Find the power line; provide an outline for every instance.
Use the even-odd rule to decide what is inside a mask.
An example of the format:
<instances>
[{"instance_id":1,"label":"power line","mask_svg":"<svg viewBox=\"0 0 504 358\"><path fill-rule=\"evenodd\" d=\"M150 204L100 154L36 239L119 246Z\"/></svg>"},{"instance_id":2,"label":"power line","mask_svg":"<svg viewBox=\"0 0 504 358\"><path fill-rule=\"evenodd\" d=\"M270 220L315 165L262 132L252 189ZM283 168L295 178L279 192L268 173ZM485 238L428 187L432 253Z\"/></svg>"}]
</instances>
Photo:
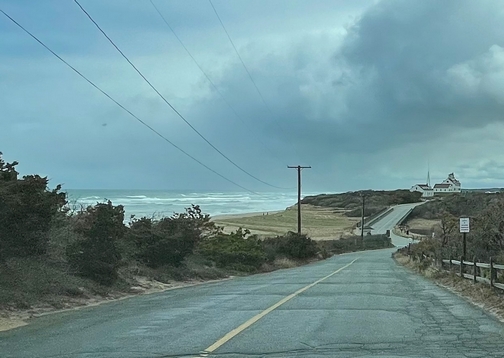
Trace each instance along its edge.
<instances>
[{"instance_id":1,"label":"power line","mask_svg":"<svg viewBox=\"0 0 504 358\"><path fill-rule=\"evenodd\" d=\"M259 89L250 72L244 62L235 45L221 19L214 5L211 0L209 2L224 31L235 52L254 87L260 98L264 104L267 109L274 118L274 114L265 100L264 97ZM284 129L275 121L280 130Z\"/></svg>"},{"instance_id":2,"label":"power line","mask_svg":"<svg viewBox=\"0 0 504 358\"><path fill-rule=\"evenodd\" d=\"M226 99L211 79L198 62L191 53L166 19L152 0L149 0L152 5L156 11L173 34L183 48L208 81L212 87L220 96L227 105L232 111L239 120L245 123L241 117Z\"/></svg>"},{"instance_id":3,"label":"power line","mask_svg":"<svg viewBox=\"0 0 504 358\"><path fill-rule=\"evenodd\" d=\"M283 189L283 188L273 185L255 176L240 166L227 156L220 150L214 145L202 134L172 105L142 73L113 41L83 7L77 0L73 0L103 35L122 56L141 77L173 111L199 136L218 153L229 162L238 169L247 175L260 182L268 186L279 189Z\"/></svg>"},{"instance_id":4,"label":"power line","mask_svg":"<svg viewBox=\"0 0 504 358\"><path fill-rule=\"evenodd\" d=\"M163 135L126 108L116 100L81 73L81 72L71 65L65 60L19 23L1 9L0 10L6 17L30 36L57 58L76 73L87 82L100 92L135 119L150 130L181 152L199 164L228 182L256 195L261 195L245 187L226 177L208 166L172 142Z\"/></svg>"},{"instance_id":5,"label":"power line","mask_svg":"<svg viewBox=\"0 0 504 358\"><path fill-rule=\"evenodd\" d=\"M159 9L155 4L153 0L149 0L151 4L166 25L183 48L185 51L207 80L213 89L221 98L224 102L230 109L233 113L243 124L247 125L247 124L218 88L211 79L209 75L205 71L196 59L189 50L182 40L177 34L173 28ZM258 140L266 147L266 145L259 136ZM287 189L289 190L293 188L281 187L283 188L277 187L280 189Z\"/></svg>"}]
</instances>

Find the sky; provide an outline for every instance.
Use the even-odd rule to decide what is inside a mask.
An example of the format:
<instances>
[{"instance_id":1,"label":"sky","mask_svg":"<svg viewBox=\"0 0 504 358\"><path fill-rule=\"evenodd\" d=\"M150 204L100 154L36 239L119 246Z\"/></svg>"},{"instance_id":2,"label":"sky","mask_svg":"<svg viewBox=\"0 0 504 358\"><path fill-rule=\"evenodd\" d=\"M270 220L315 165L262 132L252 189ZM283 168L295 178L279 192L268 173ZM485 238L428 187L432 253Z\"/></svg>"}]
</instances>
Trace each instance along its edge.
<instances>
[{"instance_id":1,"label":"sky","mask_svg":"<svg viewBox=\"0 0 504 358\"><path fill-rule=\"evenodd\" d=\"M105 92L157 132L200 162L194 161L146 127L85 81L0 12L0 149L6 162L19 161L19 173L49 176L51 185L62 184L66 188L205 190L212 191L251 191L292 190L296 185L296 172L287 165L312 166L303 171L303 189L312 192L341 192L350 190L407 188L426 181L428 167L433 184L453 172L465 188L502 187L504 179L504 8L501 1L431 0L211 0L224 25L223 29L209 0L78 0L82 6L136 67L194 129L231 161L223 157L184 122L128 63L72 0L0 0L0 8Z\"/></svg>"}]
</instances>

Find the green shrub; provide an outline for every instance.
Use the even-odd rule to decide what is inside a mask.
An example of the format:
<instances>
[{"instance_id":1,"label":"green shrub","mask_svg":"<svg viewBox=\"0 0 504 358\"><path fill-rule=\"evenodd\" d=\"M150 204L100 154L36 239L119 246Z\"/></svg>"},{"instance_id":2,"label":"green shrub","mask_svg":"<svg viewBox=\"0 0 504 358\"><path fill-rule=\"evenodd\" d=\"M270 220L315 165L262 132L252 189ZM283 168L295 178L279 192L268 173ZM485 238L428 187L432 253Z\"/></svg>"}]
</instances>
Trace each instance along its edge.
<instances>
[{"instance_id":1,"label":"green shrub","mask_svg":"<svg viewBox=\"0 0 504 358\"><path fill-rule=\"evenodd\" d=\"M23 179L17 179L17 173L15 169L17 162L9 163L4 162L0 154L0 260L4 260L10 257L17 257L39 255L43 254L47 251L48 243L48 233L53 219L62 209L66 203L65 193L58 193L62 186L58 186L52 191L47 189L48 181L47 177L41 177L37 175L24 176Z\"/></svg>"},{"instance_id":2,"label":"green shrub","mask_svg":"<svg viewBox=\"0 0 504 358\"><path fill-rule=\"evenodd\" d=\"M115 242L122 239L125 233L126 229L123 223L124 217L124 211L123 206L113 206L109 200L107 203L99 203L93 207L89 207L78 215L76 224L75 231L83 236L83 239L79 240L68 246L67 251L68 262L74 271L81 276L90 278L101 284L110 285L118 278L117 269L119 264L120 254Z\"/></svg>"},{"instance_id":3,"label":"green shrub","mask_svg":"<svg viewBox=\"0 0 504 358\"><path fill-rule=\"evenodd\" d=\"M149 218L133 219L130 224L130 228L127 235L127 242L133 243L134 249L133 255L138 259L147 265L153 268L166 265L180 266L185 258L189 255L193 253L196 246L202 239L210 235L215 235L219 230L210 219L209 215L203 214L198 206L194 206L187 208L185 213L175 215L158 220L154 220Z\"/></svg>"},{"instance_id":4,"label":"green shrub","mask_svg":"<svg viewBox=\"0 0 504 358\"><path fill-rule=\"evenodd\" d=\"M262 242L264 250L269 261L271 261L279 255L295 259L305 259L315 257L318 251L317 245L315 241L309 238L304 234L299 234L292 232L288 232L287 234L273 238L267 238Z\"/></svg>"},{"instance_id":5,"label":"green shrub","mask_svg":"<svg viewBox=\"0 0 504 358\"><path fill-rule=\"evenodd\" d=\"M241 271L251 272L256 270L266 261L266 255L260 241L254 236L246 238L249 233L248 229L244 231L240 228L235 232L228 234L220 233L213 237L208 237L200 243L198 250L203 256L215 262L218 267L226 267Z\"/></svg>"}]
</instances>

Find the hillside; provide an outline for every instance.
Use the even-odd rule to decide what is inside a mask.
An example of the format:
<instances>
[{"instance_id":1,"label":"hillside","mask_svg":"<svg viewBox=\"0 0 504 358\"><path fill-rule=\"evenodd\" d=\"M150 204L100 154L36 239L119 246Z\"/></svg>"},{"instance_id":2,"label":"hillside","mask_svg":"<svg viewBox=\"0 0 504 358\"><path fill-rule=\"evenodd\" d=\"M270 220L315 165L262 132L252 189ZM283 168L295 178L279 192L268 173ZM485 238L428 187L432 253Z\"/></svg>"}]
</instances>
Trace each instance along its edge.
<instances>
[{"instance_id":1,"label":"hillside","mask_svg":"<svg viewBox=\"0 0 504 358\"><path fill-rule=\"evenodd\" d=\"M404 224L405 229L414 234L428 236L440 228L443 217L449 217L453 219L466 216L473 218L479 217L482 212L504 200L504 193L496 192L486 193L487 189L484 191L463 191L462 194L450 194L436 197L419 206L415 207Z\"/></svg>"},{"instance_id":2,"label":"hillside","mask_svg":"<svg viewBox=\"0 0 504 358\"><path fill-rule=\"evenodd\" d=\"M476 216L489 206L500 201L504 198L504 193L493 193L489 194L482 192L465 192L462 194L452 194L433 199L420 206L415 207L409 217L410 220L417 218L430 220L442 218L443 213L448 213L456 217L465 216Z\"/></svg>"},{"instance_id":3,"label":"hillside","mask_svg":"<svg viewBox=\"0 0 504 358\"><path fill-rule=\"evenodd\" d=\"M386 207L393 205L420 202L421 193L415 192L411 192L407 190L381 191L366 190L366 191L349 192L338 194L322 194L314 196L307 196L302 200L302 204L308 204L321 207L327 207L348 210L345 215L352 217L361 215L361 210L362 200L361 195L364 194L366 198L366 206L365 216L372 215Z\"/></svg>"}]
</instances>

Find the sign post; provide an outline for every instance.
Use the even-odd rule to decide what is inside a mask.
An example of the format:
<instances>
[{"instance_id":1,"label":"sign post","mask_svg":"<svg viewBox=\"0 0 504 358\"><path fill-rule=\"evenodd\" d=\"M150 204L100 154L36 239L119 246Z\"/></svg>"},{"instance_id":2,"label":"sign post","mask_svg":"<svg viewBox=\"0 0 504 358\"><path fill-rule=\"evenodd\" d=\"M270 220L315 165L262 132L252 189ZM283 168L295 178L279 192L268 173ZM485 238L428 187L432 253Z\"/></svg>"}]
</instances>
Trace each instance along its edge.
<instances>
[{"instance_id":1,"label":"sign post","mask_svg":"<svg viewBox=\"0 0 504 358\"><path fill-rule=\"evenodd\" d=\"M466 234L470 232L470 219L468 218L460 218L460 225L459 223L460 233L464 234L463 235L463 257L465 260L466 256Z\"/></svg>"}]
</instances>

